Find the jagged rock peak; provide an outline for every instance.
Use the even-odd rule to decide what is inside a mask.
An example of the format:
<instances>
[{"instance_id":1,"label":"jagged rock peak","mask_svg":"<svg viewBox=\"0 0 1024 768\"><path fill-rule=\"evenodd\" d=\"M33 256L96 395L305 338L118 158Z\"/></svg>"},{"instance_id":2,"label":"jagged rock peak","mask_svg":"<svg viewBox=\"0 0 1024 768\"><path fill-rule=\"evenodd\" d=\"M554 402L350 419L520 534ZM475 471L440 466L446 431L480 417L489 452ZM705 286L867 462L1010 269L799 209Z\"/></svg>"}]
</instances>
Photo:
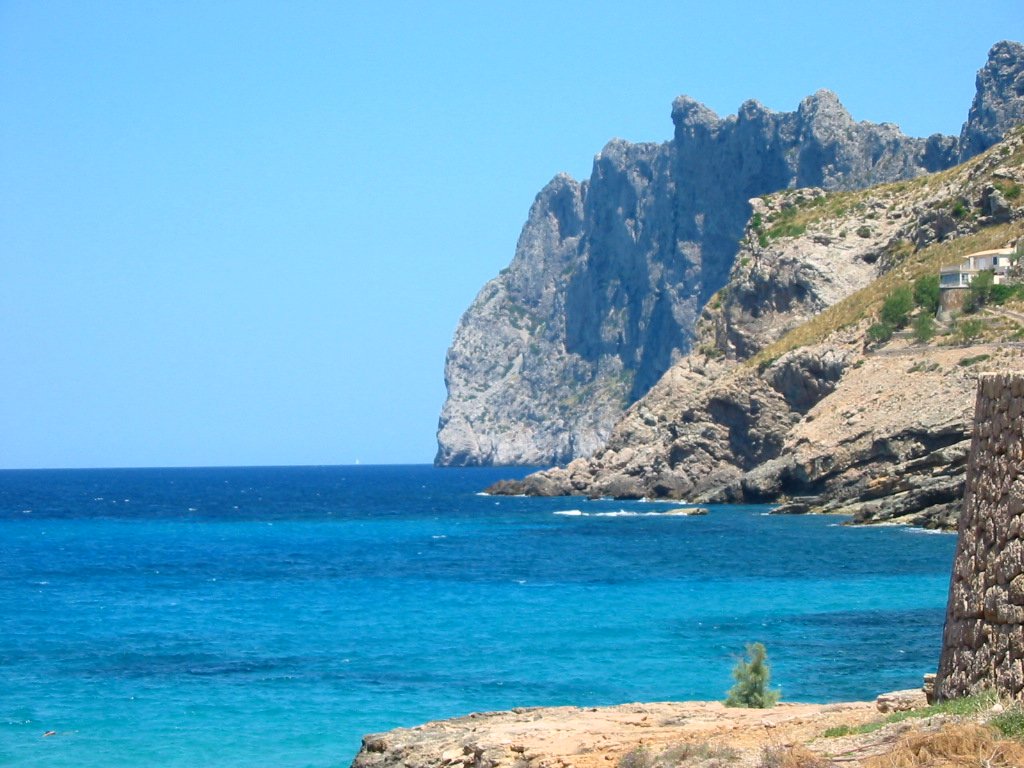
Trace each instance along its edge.
<instances>
[{"instance_id":1,"label":"jagged rock peak","mask_svg":"<svg viewBox=\"0 0 1024 768\"><path fill-rule=\"evenodd\" d=\"M634 143L620 138L614 138L608 142L594 158L594 168L598 168L602 162L609 161L619 165L640 162L649 162L651 158L661 150L662 145L651 142Z\"/></svg>"},{"instance_id":2,"label":"jagged rock peak","mask_svg":"<svg viewBox=\"0 0 1024 768\"><path fill-rule=\"evenodd\" d=\"M1002 41L995 44L989 51L987 63L978 71L976 81L976 94L960 136L960 159L965 160L982 152L1001 140L1008 129L1024 120L1024 44L1011 41Z\"/></svg>"},{"instance_id":3,"label":"jagged rock peak","mask_svg":"<svg viewBox=\"0 0 1024 768\"><path fill-rule=\"evenodd\" d=\"M582 222L581 200L585 185L566 173L560 172L537 194L531 207L528 222L551 217L557 222L558 234L563 238L578 235ZM517 256L522 256L522 251L517 248ZM528 228L524 227L524 234Z\"/></svg>"},{"instance_id":4,"label":"jagged rock peak","mask_svg":"<svg viewBox=\"0 0 1024 768\"><path fill-rule=\"evenodd\" d=\"M842 104L837 94L830 90L826 89L819 89L819 90L803 99L798 108L798 114L809 116L821 112L833 112L837 111L849 117L849 113Z\"/></svg>"},{"instance_id":5,"label":"jagged rock peak","mask_svg":"<svg viewBox=\"0 0 1024 768\"><path fill-rule=\"evenodd\" d=\"M740 107L736 115L740 121L750 121L755 122L764 120L772 111L755 99L747 99Z\"/></svg>"},{"instance_id":6,"label":"jagged rock peak","mask_svg":"<svg viewBox=\"0 0 1024 768\"><path fill-rule=\"evenodd\" d=\"M715 112L701 102L687 95L682 95L675 98L672 105L672 119L677 128L682 126L711 128L718 124L721 120Z\"/></svg>"}]
</instances>

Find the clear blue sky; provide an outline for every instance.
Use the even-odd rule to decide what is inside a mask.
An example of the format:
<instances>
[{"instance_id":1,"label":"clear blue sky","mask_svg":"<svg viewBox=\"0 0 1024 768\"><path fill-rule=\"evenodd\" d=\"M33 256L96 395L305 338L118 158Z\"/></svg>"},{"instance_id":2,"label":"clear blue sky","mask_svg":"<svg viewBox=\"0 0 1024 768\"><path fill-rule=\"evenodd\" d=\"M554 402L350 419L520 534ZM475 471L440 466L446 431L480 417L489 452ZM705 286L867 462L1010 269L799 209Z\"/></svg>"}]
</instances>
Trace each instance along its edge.
<instances>
[{"instance_id":1,"label":"clear blue sky","mask_svg":"<svg viewBox=\"0 0 1024 768\"><path fill-rule=\"evenodd\" d=\"M670 103L683 92L728 115L749 97L784 111L821 86L835 90L856 119L897 122L907 134L958 133L973 97L975 73L997 39L1024 39L1024 6L1018 1L959 2L757 3L739 2L304 2L0 0L0 468L430 462L443 397L443 358L458 320L481 286L508 263L533 196L559 170L586 177L594 154L612 137L658 142L671 138Z\"/></svg>"}]
</instances>

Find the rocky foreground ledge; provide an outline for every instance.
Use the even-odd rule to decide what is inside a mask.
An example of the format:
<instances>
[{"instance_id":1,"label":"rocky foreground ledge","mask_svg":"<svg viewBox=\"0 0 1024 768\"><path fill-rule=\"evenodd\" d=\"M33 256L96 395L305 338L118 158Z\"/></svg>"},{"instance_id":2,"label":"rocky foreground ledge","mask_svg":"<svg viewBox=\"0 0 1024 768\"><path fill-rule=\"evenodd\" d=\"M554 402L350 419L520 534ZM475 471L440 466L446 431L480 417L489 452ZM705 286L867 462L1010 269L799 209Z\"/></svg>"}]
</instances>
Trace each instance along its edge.
<instances>
[{"instance_id":1,"label":"rocky foreground ledge","mask_svg":"<svg viewBox=\"0 0 1024 768\"><path fill-rule=\"evenodd\" d=\"M863 724L881 717L875 702L823 704L782 703L768 710L727 708L719 702L637 703L597 708L564 707L515 709L510 711L483 713L365 736L352 768L595 768L616 768L625 757L641 746L654 756L674 748L712 755L727 749L730 758L721 764L741 768L758 765L765 747L796 747L830 755L846 754L845 765L857 765L857 756L874 752L870 743L851 743L848 738L820 739L826 729Z\"/></svg>"}]
</instances>

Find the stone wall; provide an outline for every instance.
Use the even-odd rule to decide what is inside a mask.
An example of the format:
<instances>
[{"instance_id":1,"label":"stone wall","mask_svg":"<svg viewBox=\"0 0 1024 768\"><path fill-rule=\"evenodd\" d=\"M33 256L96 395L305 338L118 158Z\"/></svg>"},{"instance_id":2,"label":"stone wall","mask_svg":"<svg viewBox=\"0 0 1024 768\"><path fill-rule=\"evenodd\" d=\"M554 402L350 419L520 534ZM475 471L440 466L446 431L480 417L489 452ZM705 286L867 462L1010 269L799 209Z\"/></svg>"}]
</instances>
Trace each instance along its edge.
<instances>
[{"instance_id":1,"label":"stone wall","mask_svg":"<svg viewBox=\"0 0 1024 768\"><path fill-rule=\"evenodd\" d=\"M970 293L970 289L966 287L962 288L945 288L940 291L940 299L938 313L938 318L944 322L948 322L952 320L955 315L963 309L966 299Z\"/></svg>"},{"instance_id":2,"label":"stone wall","mask_svg":"<svg viewBox=\"0 0 1024 768\"><path fill-rule=\"evenodd\" d=\"M1024 373L984 374L979 381L971 452L968 467L964 505L959 524L959 540L951 580L936 691L938 698L947 699L991 688L1006 696L1024 699L1024 502Z\"/></svg>"}]
</instances>

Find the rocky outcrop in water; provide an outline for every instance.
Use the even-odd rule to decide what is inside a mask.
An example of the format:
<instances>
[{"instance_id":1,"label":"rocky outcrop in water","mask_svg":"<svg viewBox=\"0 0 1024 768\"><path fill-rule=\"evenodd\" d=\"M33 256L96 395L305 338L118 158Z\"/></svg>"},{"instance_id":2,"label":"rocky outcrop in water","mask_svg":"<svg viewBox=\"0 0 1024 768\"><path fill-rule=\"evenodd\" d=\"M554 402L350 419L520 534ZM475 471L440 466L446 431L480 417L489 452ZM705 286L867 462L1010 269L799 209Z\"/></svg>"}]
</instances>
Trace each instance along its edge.
<instances>
[{"instance_id":1,"label":"rocky outcrop in water","mask_svg":"<svg viewBox=\"0 0 1024 768\"><path fill-rule=\"evenodd\" d=\"M674 139L661 145L611 141L596 158L590 179L581 183L559 175L535 199L510 267L486 285L460 322L444 368L448 396L439 421L437 463L443 465L514 464L560 464L593 454L604 444L618 418L694 345L696 321L708 299L726 282L751 211L748 200L777 190L813 186L830 190L855 189L949 167L962 155L958 140L950 137L908 138L893 125L855 122L831 92L821 91L804 100L794 113L774 113L748 100L734 116L721 118L691 98L679 97L673 104ZM964 134L973 148L1005 128L1001 121L1015 119L1017 107L1001 104L1020 99L1007 83L1019 45L1001 44L992 49L991 76L979 77L979 95ZM945 237L957 226L939 217L922 239ZM751 275L753 296L774 274ZM793 290L799 292L803 275L790 275Z\"/></svg>"}]
</instances>

